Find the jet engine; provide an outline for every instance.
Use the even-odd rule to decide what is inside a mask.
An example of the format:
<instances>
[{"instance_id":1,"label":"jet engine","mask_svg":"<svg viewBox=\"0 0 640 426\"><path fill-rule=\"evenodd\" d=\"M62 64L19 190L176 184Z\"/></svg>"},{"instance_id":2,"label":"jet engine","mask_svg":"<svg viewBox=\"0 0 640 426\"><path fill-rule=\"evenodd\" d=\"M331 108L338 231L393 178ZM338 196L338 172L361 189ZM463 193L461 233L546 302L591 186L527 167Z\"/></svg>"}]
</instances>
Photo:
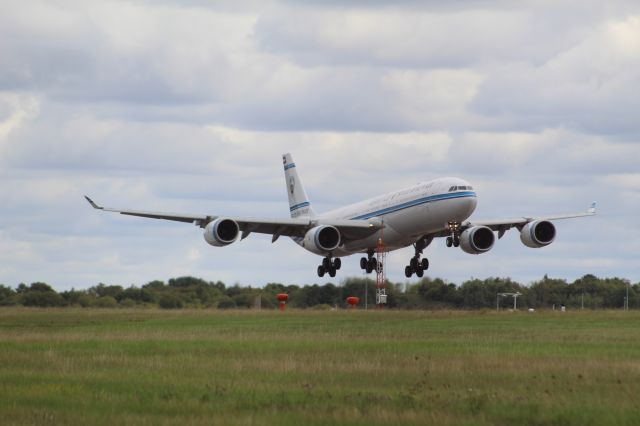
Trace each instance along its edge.
<instances>
[{"instance_id":1,"label":"jet engine","mask_svg":"<svg viewBox=\"0 0 640 426\"><path fill-rule=\"evenodd\" d=\"M475 226L465 230L460 236L460 246L465 253L474 254L480 254L488 251L493 247L495 240L495 236L492 230L485 226Z\"/></svg>"},{"instance_id":2,"label":"jet engine","mask_svg":"<svg viewBox=\"0 0 640 426\"><path fill-rule=\"evenodd\" d=\"M338 247L341 240L341 236L339 230L333 226L327 225L320 225L308 230L304 238L303 247L316 254L324 255L332 251Z\"/></svg>"},{"instance_id":3,"label":"jet engine","mask_svg":"<svg viewBox=\"0 0 640 426\"><path fill-rule=\"evenodd\" d=\"M550 244L554 241L556 234L555 226L549 221L543 220L537 220L528 223L521 229L520 237L523 244L531 248L538 248L546 246Z\"/></svg>"},{"instance_id":4,"label":"jet engine","mask_svg":"<svg viewBox=\"0 0 640 426\"><path fill-rule=\"evenodd\" d=\"M204 231L204 237L207 243L213 246L219 247L228 245L236 241L239 234L239 226L237 222L232 219L226 218L219 218L207 224Z\"/></svg>"}]
</instances>

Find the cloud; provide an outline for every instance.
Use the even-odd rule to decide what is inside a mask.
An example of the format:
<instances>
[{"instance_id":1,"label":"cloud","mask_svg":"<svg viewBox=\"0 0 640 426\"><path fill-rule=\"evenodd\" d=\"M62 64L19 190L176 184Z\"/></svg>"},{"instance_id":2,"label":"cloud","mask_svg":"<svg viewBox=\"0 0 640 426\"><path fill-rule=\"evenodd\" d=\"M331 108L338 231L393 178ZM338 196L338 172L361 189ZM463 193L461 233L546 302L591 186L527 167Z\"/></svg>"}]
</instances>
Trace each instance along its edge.
<instances>
[{"instance_id":1,"label":"cloud","mask_svg":"<svg viewBox=\"0 0 640 426\"><path fill-rule=\"evenodd\" d=\"M152 4L123 1L35 2L9 4L0 17L0 209L0 283L45 280L59 288L84 287L101 282L131 284L185 274L247 284L320 282L314 273L318 258L283 238L275 244L260 234L220 250L206 245L198 227L112 215L92 210L82 198L84 193L109 206L166 211L273 217L288 215L279 154L291 151L317 211L324 211L425 180L451 175L470 180L480 195L476 218L562 213L586 209L592 200L600 202L600 217L558 223L559 240L543 250L526 250L513 230L483 257L470 256L435 243L427 251L435 275L458 282L471 276L508 275L527 282L546 273L572 278L586 272L640 279L637 261L639 235L633 224L640 205L637 159L640 154L640 129L636 120L640 29L640 12L635 2L508 2L498 1L432 2L322 2L249 1L226 3L161 1ZM389 278L401 282L411 249L390 254ZM361 275L356 256L345 260L341 276Z\"/></svg>"},{"instance_id":2,"label":"cloud","mask_svg":"<svg viewBox=\"0 0 640 426\"><path fill-rule=\"evenodd\" d=\"M640 17L630 16L622 20L602 22L577 44L540 65L525 63L507 63L497 69L485 79L478 89L478 93L471 106L474 111L489 116L502 118L499 125L532 129L540 129L546 127L565 127L588 133L613 134L634 134L637 130L637 121L633 113L640 105L630 89L639 85L640 79L635 71L640 64L640 46L637 42L640 37Z\"/></svg>"}]
</instances>

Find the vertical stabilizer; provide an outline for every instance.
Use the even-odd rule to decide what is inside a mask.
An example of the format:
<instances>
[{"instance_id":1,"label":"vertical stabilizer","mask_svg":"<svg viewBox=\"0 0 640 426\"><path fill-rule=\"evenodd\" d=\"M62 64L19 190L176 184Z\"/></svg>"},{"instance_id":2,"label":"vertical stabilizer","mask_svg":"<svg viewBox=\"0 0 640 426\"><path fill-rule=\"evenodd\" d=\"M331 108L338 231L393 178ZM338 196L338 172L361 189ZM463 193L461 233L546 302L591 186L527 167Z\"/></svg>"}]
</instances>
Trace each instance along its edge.
<instances>
[{"instance_id":1,"label":"vertical stabilizer","mask_svg":"<svg viewBox=\"0 0 640 426\"><path fill-rule=\"evenodd\" d=\"M301 181L298 175L295 163L293 161L291 154L287 153L282 155L284 168L286 184L291 216L293 218L305 216L315 216L315 213L311 207L309 200Z\"/></svg>"}]
</instances>

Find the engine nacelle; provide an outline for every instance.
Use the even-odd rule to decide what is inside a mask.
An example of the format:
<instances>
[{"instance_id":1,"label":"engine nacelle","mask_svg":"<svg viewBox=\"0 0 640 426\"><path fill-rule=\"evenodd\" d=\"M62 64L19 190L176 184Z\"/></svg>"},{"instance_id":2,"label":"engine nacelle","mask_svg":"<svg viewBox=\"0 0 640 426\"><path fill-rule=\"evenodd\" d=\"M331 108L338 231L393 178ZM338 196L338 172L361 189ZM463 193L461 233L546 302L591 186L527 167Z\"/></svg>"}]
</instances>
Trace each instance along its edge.
<instances>
[{"instance_id":1,"label":"engine nacelle","mask_svg":"<svg viewBox=\"0 0 640 426\"><path fill-rule=\"evenodd\" d=\"M465 253L474 254L480 254L488 251L493 247L495 240L494 232L489 228L485 226L477 226L466 229L460 236L460 246Z\"/></svg>"},{"instance_id":2,"label":"engine nacelle","mask_svg":"<svg viewBox=\"0 0 640 426\"><path fill-rule=\"evenodd\" d=\"M316 254L324 255L336 249L340 245L341 237L339 230L333 226L327 225L320 225L308 230L304 238L303 247L308 250Z\"/></svg>"},{"instance_id":3,"label":"engine nacelle","mask_svg":"<svg viewBox=\"0 0 640 426\"><path fill-rule=\"evenodd\" d=\"M520 237L523 244L531 248L538 248L546 246L550 244L554 241L556 234L555 226L549 221L543 220L538 220L527 223L521 230Z\"/></svg>"},{"instance_id":4,"label":"engine nacelle","mask_svg":"<svg viewBox=\"0 0 640 426\"><path fill-rule=\"evenodd\" d=\"M239 226L237 222L228 218L219 218L207 224L204 230L204 238L208 244L218 247L225 246L235 242L239 234Z\"/></svg>"}]
</instances>

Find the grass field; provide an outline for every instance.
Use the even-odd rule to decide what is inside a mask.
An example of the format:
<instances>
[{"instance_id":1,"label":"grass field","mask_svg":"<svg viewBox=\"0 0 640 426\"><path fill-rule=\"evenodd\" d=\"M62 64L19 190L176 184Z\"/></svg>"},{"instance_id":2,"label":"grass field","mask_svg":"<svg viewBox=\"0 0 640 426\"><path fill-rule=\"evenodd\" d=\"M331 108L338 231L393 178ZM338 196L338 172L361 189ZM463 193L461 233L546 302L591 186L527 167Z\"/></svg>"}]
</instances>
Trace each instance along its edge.
<instances>
[{"instance_id":1,"label":"grass field","mask_svg":"<svg viewBox=\"0 0 640 426\"><path fill-rule=\"evenodd\" d=\"M296 311L280 312L184 310L178 311L1 308L0 313L0 423L5 424L340 424L432 424L477 425L487 424L580 425L633 424L640 422L640 312L548 312L524 313L492 312Z\"/></svg>"}]
</instances>

